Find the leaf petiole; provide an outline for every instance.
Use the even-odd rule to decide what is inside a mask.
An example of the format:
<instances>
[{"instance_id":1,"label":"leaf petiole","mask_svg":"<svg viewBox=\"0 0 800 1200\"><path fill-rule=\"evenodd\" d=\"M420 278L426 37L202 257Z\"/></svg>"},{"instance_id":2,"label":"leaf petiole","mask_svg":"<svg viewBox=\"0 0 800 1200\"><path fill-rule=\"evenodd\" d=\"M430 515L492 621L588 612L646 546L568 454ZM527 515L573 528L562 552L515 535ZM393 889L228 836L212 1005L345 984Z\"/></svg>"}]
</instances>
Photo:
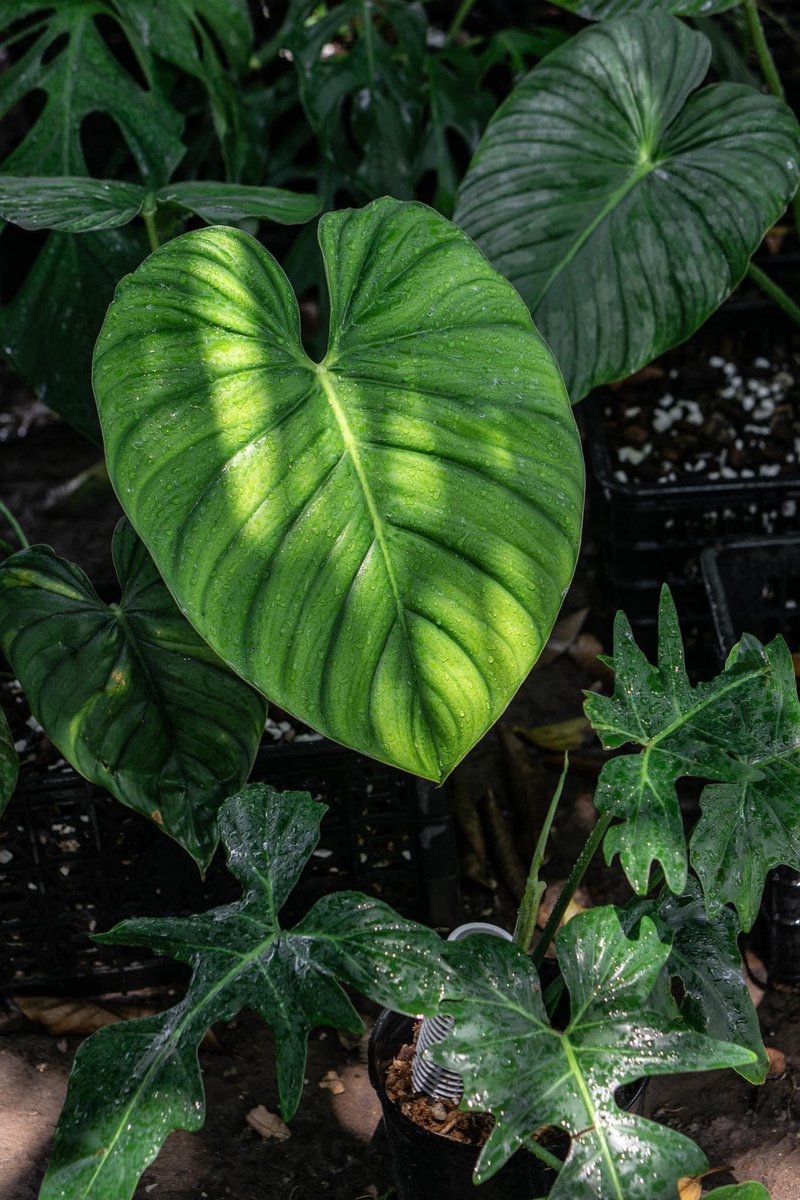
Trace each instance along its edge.
<instances>
[{"instance_id":1,"label":"leaf petiole","mask_svg":"<svg viewBox=\"0 0 800 1200\"><path fill-rule=\"evenodd\" d=\"M796 324L800 325L800 308L782 288L777 284L760 268L751 262L748 269L748 274L755 284L778 305Z\"/></svg>"},{"instance_id":2,"label":"leaf petiole","mask_svg":"<svg viewBox=\"0 0 800 1200\"><path fill-rule=\"evenodd\" d=\"M23 549L29 548L30 544L20 524L6 505L0 500L0 514L5 518ZM4 547L9 544L3 542ZM7 549L11 550L10 545Z\"/></svg>"},{"instance_id":3,"label":"leaf petiole","mask_svg":"<svg viewBox=\"0 0 800 1200\"><path fill-rule=\"evenodd\" d=\"M584 846L555 904L539 940L533 950L531 957L534 966L538 969L557 931L562 918L603 838L609 827L614 815L610 813L600 818Z\"/></svg>"},{"instance_id":4,"label":"leaf petiole","mask_svg":"<svg viewBox=\"0 0 800 1200\"><path fill-rule=\"evenodd\" d=\"M563 769L543 824L533 856L525 889L517 916L513 939L523 952L528 953L536 923L537 914L546 885L539 877L553 820L562 795L569 764L569 755L565 752Z\"/></svg>"}]
</instances>

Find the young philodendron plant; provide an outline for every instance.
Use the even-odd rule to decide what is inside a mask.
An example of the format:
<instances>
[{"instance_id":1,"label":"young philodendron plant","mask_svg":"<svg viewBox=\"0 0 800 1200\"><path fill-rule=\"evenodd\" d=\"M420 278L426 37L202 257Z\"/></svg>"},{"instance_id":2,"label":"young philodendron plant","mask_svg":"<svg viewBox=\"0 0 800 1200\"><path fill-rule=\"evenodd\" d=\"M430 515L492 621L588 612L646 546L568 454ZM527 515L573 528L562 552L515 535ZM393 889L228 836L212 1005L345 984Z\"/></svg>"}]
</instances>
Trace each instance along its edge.
<instances>
[{"instance_id":1,"label":"young philodendron plant","mask_svg":"<svg viewBox=\"0 0 800 1200\"><path fill-rule=\"evenodd\" d=\"M598 821L541 936L529 954L540 888L538 872L558 793L542 831L512 944L481 933L450 944L369 897L346 892L322 898L292 930L282 928L278 915L316 843L323 807L304 795L252 784L223 803L220 822L231 870L243 886L241 901L191 918L128 920L99 940L151 948L190 964L194 975L183 1000L163 1014L107 1027L88 1040L78 1053L40 1200L126 1200L172 1128L196 1129L203 1123L204 1099L196 1052L208 1025L249 1007L263 1016L275 1033L282 1116L290 1120L301 1098L307 1034L317 1024L357 1031L361 1023L341 988L342 982L401 1013L454 1016L455 1030L426 1054L463 1076L465 1106L493 1114L494 1126L477 1164L475 1183L492 1177L519 1147L541 1156L558 1171L551 1200L675 1200L678 1180L702 1174L708 1165L700 1148L680 1133L618 1108L616 1088L648 1075L732 1067L756 1084L768 1070L756 1015L742 976L737 934L750 926L767 869L780 863L800 866L800 807L791 781L800 767L800 711L790 653L780 637L766 647L745 636L716 680L693 687L687 679L675 610L666 590L661 604L658 665L647 663L621 614L615 631L615 689L609 699L588 693L586 711L606 746L634 743L640 751L608 760L601 775ZM575 916L554 938L561 975L543 994L537 969L592 856L604 841L608 860L618 851L637 896L623 908L601 907ZM687 846L674 785L683 776L705 780L701 817ZM545 1126L558 1126L571 1136L563 1162L539 1146L533 1135ZM769 1200L760 1184L744 1184L711 1192L717 1200ZM555 1027L549 1017L566 988L570 1018ZM649 877L653 861L664 868L663 883Z\"/></svg>"}]
</instances>

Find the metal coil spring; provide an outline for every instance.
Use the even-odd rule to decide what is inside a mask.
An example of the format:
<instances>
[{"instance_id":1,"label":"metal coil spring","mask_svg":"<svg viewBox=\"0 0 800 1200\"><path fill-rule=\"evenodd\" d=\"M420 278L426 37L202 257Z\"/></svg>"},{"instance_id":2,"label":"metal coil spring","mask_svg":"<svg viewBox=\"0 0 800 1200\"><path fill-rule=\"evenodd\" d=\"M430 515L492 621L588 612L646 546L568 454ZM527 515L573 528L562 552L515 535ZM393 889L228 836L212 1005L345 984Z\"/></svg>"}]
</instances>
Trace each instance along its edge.
<instances>
[{"instance_id":1,"label":"metal coil spring","mask_svg":"<svg viewBox=\"0 0 800 1200\"><path fill-rule=\"evenodd\" d=\"M454 1020L451 1016L439 1015L432 1018L423 1018L412 1063L412 1081L415 1091L423 1093L431 1099L447 1099L457 1102L463 1094L463 1080L459 1073L434 1063L423 1054L425 1050L444 1041L454 1026ZM482 932L511 941L511 935L499 927L483 922L471 922L454 929L447 941L455 941L474 933Z\"/></svg>"}]
</instances>

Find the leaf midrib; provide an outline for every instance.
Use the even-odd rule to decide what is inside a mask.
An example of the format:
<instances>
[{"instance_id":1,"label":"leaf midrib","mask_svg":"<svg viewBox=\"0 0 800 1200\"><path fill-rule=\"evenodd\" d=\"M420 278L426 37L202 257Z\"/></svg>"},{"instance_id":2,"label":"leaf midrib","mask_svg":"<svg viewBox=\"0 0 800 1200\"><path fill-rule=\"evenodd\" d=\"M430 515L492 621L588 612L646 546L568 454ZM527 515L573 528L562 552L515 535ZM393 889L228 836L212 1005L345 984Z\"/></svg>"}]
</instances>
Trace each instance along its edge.
<instances>
[{"instance_id":1,"label":"leaf midrib","mask_svg":"<svg viewBox=\"0 0 800 1200\"><path fill-rule=\"evenodd\" d=\"M421 708L434 749L438 756L438 748L418 671L401 594L390 553L383 519L377 507L370 483L361 457L359 444L351 426L346 412L338 397L333 375L323 363L313 365L324 394L334 415L344 445L353 465L373 527L376 542L380 550L396 609L398 622L405 642L409 659L414 675ZM442 768L438 760L435 765L437 779L441 779Z\"/></svg>"},{"instance_id":2,"label":"leaf midrib","mask_svg":"<svg viewBox=\"0 0 800 1200\"><path fill-rule=\"evenodd\" d=\"M606 203L589 223L578 235L567 251L552 269L532 307L538 308L557 277L570 263L599 226L645 176L651 173L658 164L649 158L636 166L625 182L610 195Z\"/></svg>"},{"instance_id":3,"label":"leaf midrib","mask_svg":"<svg viewBox=\"0 0 800 1200\"><path fill-rule=\"evenodd\" d=\"M231 982L255 960L261 956L265 949L282 935L283 931L276 927L267 937L248 953L239 957L235 966L202 995L197 1004L187 1009L183 1017L174 1029L166 1041L161 1043L160 1052L154 1057L136 1090L120 1116L115 1134L105 1149L106 1153L98 1162L96 1169L81 1195L81 1200L91 1200L93 1185L108 1161L113 1148L118 1141L132 1111L138 1103L152 1075L162 1064L169 1050L181 1037L187 1027L200 1012Z\"/></svg>"}]
</instances>

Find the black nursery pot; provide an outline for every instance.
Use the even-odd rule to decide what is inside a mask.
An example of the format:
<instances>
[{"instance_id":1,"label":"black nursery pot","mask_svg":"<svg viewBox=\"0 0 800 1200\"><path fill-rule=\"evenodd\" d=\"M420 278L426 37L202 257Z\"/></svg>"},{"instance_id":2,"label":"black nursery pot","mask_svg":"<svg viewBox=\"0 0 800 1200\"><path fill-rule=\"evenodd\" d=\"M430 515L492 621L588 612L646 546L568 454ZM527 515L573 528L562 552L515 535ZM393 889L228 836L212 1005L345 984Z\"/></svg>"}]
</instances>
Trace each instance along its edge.
<instances>
[{"instance_id":1,"label":"black nursery pot","mask_svg":"<svg viewBox=\"0 0 800 1200\"><path fill-rule=\"evenodd\" d=\"M414 1019L383 1009L375 1024L369 1043L369 1075L382 1106L383 1121L398 1200L471 1200L526 1200L548 1194L556 1178L556 1173L525 1149L520 1149L497 1174L477 1189L473 1186L472 1177L480 1149L426 1130L406 1116L387 1095L384 1082L386 1068L402 1045L411 1042ZM619 1089L618 1102L629 1111L643 1113L646 1079ZM561 1158L564 1153L564 1139L541 1142L544 1147Z\"/></svg>"}]
</instances>

